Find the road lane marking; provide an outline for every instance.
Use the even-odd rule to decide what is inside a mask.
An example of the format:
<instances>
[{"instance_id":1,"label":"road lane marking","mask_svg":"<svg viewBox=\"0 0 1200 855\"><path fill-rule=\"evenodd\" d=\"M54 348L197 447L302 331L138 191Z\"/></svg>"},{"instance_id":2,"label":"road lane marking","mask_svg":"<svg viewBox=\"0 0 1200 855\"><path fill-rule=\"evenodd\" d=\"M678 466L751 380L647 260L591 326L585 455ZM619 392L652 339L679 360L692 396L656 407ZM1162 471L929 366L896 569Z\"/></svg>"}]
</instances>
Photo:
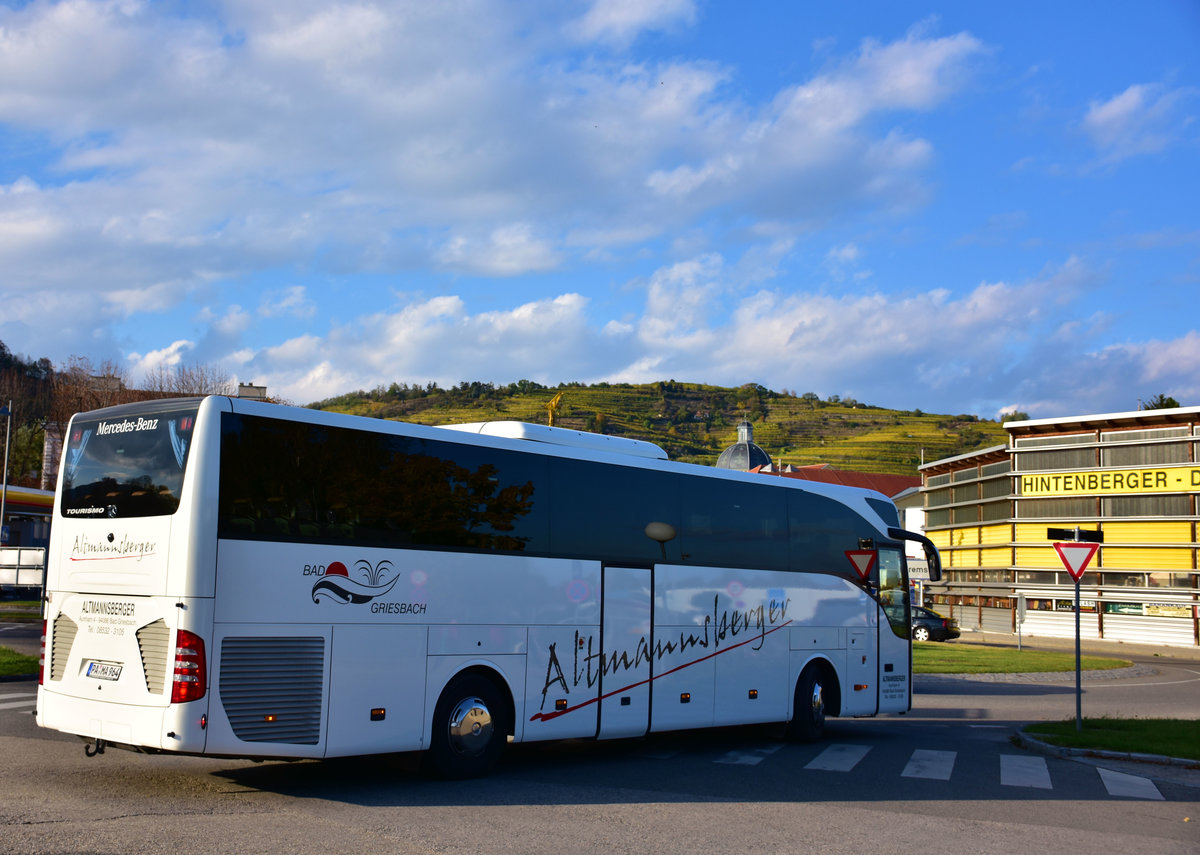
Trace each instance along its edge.
<instances>
[{"instance_id":1,"label":"road lane marking","mask_svg":"<svg viewBox=\"0 0 1200 855\"><path fill-rule=\"evenodd\" d=\"M1089 690L1097 688L1123 688L1153 686L1163 686L1193 683L1200 680L1200 672L1185 668L1177 668L1177 670L1196 675L1195 677L1186 679L1178 680L1132 683L1110 683L1102 681L1098 681L1094 684L1089 686Z\"/></svg>"},{"instance_id":2,"label":"road lane marking","mask_svg":"<svg viewBox=\"0 0 1200 855\"><path fill-rule=\"evenodd\" d=\"M1147 800L1165 800L1155 785L1150 779L1102 768L1098 768L1101 779L1109 795Z\"/></svg>"},{"instance_id":3,"label":"road lane marking","mask_svg":"<svg viewBox=\"0 0 1200 855\"><path fill-rule=\"evenodd\" d=\"M902 777L930 779L948 781L952 774L957 752L921 749L915 749L902 773Z\"/></svg>"},{"instance_id":4,"label":"road lane marking","mask_svg":"<svg viewBox=\"0 0 1200 855\"><path fill-rule=\"evenodd\" d=\"M832 744L803 768L811 770L848 772L870 751L870 746Z\"/></svg>"},{"instance_id":5,"label":"road lane marking","mask_svg":"<svg viewBox=\"0 0 1200 855\"><path fill-rule=\"evenodd\" d=\"M0 696L0 710L11 709L28 706L36 705L36 694L4 694Z\"/></svg>"},{"instance_id":6,"label":"road lane marking","mask_svg":"<svg viewBox=\"0 0 1200 855\"><path fill-rule=\"evenodd\" d=\"M1006 786L1025 787L1043 789L1052 789L1048 769L1045 758L1016 755L1000 755L1001 767L1001 784Z\"/></svg>"}]
</instances>

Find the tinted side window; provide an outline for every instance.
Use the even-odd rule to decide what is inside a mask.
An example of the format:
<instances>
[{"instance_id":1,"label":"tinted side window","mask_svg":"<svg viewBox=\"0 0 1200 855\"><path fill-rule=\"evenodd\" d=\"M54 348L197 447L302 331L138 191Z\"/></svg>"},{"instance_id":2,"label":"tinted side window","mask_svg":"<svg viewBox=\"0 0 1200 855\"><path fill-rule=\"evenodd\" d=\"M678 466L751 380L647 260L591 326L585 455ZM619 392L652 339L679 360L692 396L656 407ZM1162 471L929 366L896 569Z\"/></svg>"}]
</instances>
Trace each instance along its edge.
<instances>
[{"instance_id":1,"label":"tinted side window","mask_svg":"<svg viewBox=\"0 0 1200 855\"><path fill-rule=\"evenodd\" d=\"M714 478L696 478L687 480L683 490L684 517L681 548L686 563L786 570L789 562L789 537L785 491L766 485L749 484Z\"/></svg>"},{"instance_id":2,"label":"tinted side window","mask_svg":"<svg viewBox=\"0 0 1200 855\"><path fill-rule=\"evenodd\" d=\"M271 419L225 414L222 423L220 534L225 537L529 552L545 552L548 539L548 511L545 500L546 466L541 457L472 446Z\"/></svg>"},{"instance_id":3,"label":"tinted side window","mask_svg":"<svg viewBox=\"0 0 1200 855\"><path fill-rule=\"evenodd\" d=\"M845 576L856 583L862 583L845 554L846 550L854 550L858 548L860 538L873 538L878 536L859 515L837 501L805 491L790 490L788 499L792 570L831 573Z\"/></svg>"},{"instance_id":4,"label":"tinted side window","mask_svg":"<svg viewBox=\"0 0 1200 855\"><path fill-rule=\"evenodd\" d=\"M651 522L666 523L679 531L679 475L622 466L607 465L559 458L552 461L551 491L555 498L551 516L552 549L558 553L618 562L648 563L680 560L679 537L661 544L646 535L646 526Z\"/></svg>"}]
</instances>

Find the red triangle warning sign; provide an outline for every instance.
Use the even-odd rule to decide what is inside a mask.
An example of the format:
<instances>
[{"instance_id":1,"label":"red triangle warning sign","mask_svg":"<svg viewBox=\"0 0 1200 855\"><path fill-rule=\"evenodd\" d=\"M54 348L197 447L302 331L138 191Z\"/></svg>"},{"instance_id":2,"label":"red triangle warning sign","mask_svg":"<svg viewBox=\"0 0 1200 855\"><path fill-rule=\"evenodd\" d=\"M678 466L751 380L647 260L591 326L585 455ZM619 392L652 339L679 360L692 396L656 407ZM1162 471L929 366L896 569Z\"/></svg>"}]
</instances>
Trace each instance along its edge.
<instances>
[{"instance_id":1,"label":"red triangle warning sign","mask_svg":"<svg viewBox=\"0 0 1200 855\"><path fill-rule=\"evenodd\" d=\"M854 566L856 571L863 581L867 581L874 566L877 556L877 552L873 550L849 550L844 553Z\"/></svg>"},{"instance_id":2,"label":"red triangle warning sign","mask_svg":"<svg viewBox=\"0 0 1200 855\"><path fill-rule=\"evenodd\" d=\"M1096 553L1099 547L1099 543L1072 542L1061 543L1057 542L1053 545L1067 571L1075 581L1080 581L1086 568Z\"/></svg>"}]
</instances>

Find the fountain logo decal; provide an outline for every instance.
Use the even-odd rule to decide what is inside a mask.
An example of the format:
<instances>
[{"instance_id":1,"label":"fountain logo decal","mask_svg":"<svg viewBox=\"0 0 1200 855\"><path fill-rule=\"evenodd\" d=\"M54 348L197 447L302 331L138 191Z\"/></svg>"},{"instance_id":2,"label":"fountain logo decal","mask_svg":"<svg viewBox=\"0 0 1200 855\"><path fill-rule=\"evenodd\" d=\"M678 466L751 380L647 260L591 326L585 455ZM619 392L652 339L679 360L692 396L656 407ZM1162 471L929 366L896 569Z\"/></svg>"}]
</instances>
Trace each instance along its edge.
<instances>
[{"instance_id":1,"label":"fountain logo decal","mask_svg":"<svg viewBox=\"0 0 1200 855\"><path fill-rule=\"evenodd\" d=\"M354 566L355 578L342 562L332 562L326 567L323 574L312 587L312 597L314 604L326 600L341 604L361 604L370 602L389 593L401 577L390 560L385 559L373 564L365 559L359 559Z\"/></svg>"}]
</instances>

